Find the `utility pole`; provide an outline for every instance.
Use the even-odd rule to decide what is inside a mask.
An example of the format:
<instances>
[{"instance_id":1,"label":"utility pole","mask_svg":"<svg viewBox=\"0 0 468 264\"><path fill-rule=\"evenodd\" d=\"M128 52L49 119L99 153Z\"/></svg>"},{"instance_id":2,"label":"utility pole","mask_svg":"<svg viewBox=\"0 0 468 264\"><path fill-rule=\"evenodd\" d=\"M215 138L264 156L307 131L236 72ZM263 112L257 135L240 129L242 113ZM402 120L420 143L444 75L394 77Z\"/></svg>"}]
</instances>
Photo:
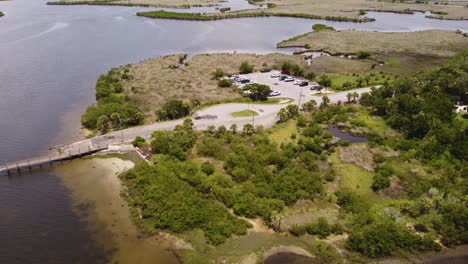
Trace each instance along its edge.
<instances>
[{"instance_id":1,"label":"utility pole","mask_svg":"<svg viewBox=\"0 0 468 264\"><path fill-rule=\"evenodd\" d=\"M302 91L303 87L300 87L300 93L298 103L298 108L300 109L302 95Z\"/></svg>"}]
</instances>

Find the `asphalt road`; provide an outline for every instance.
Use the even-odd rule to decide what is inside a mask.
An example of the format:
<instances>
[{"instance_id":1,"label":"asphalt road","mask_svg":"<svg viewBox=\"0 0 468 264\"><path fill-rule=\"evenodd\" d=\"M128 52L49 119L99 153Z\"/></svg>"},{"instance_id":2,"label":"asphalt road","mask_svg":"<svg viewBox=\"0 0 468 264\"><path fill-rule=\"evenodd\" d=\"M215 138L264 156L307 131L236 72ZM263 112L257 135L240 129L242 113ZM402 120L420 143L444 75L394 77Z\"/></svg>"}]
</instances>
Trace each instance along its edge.
<instances>
[{"instance_id":1,"label":"asphalt road","mask_svg":"<svg viewBox=\"0 0 468 264\"><path fill-rule=\"evenodd\" d=\"M193 121L195 129L200 130L206 129L210 126L217 127L223 125L228 128L235 123L240 130L246 124L250 123L256 126L261 125L265 127L271 127L277 122L277 112L288 104L276 104L272 105L262 104L228 103L226 104L215 105L196 112L191 117ZM71 151L72 153L81 150L91 148L108 144L109 145L131 142L137 136L141 136L147 139L151 138L151 133L157 130L171 130L177 125L182 124L184 120L174 120L176 121L158 122L152 124L139 126L113 132L103 135L62 146L58 149L65 152ZM312 99L316 101L318 106L322 101L322 96L317 96L306 87L302 88L293 84L292 82L286 83L270 77L270 73L255 73L244 76L258 83L269 85L273 90L277 90L282 93L281 97L293 98L292 104L298 104L301 97L301 104ZM370 88L361 88L337 93L327 94L331 103L337 103L338 101L347 102L346 95L351 92L356 92L359 94L370 91ZM236 118L231 115L235 111L252 110L256 111L260 115L253 117L244 117Z\"/></svg>"}]
</instances>

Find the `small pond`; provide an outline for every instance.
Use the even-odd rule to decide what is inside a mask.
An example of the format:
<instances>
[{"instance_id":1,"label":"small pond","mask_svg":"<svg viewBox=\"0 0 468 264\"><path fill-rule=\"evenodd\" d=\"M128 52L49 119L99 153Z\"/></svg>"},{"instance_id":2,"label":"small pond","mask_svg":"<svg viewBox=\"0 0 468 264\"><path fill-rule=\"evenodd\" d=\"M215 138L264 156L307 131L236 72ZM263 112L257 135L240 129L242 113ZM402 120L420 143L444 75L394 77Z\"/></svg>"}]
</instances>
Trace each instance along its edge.
<instances>
[{"instance_id":1,"label":"small pond","mask_svg":"<svg viewBox=\"0 0 468 264\"><path fill-rule=\"evenodd\" d=\"M341 131L338 127L334 125L330 125L328 128L328 132L329 131L334 135L332 136L337 137L341 139L342 140L346 140L350 142L351 143L365 143L369 141L368 139L369 138L363 137L354 136L346 132Z\"/></svg>"}]
</instances>

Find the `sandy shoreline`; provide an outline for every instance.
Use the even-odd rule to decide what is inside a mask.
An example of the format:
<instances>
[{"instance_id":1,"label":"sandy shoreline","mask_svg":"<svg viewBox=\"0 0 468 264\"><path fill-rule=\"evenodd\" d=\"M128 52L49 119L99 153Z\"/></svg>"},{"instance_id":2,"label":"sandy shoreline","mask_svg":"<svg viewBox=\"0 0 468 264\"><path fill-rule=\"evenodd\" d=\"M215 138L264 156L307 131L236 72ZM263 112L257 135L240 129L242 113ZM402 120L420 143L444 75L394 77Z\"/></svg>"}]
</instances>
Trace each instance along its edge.
<instances>
[{"instance_id":1,"label":"sandy shoreline","mask_svg":"<svg viewBox=\"0 0 468 264\"><path fill-rule=\"evenodd\" d=\"M96 244L107 252L111 263L179 263L177 257L173 252L175 239L160 235L147 237L140 233L137 226L133 223L129 207L121 195L122 185L118 175L122 172L135 166L134 162L114 157L101 157L97 158L76 160L56 167L53 171L70 191L73 202L72 206L81 220L87 222L87 226Z\"/></svg>"}]
</instances>

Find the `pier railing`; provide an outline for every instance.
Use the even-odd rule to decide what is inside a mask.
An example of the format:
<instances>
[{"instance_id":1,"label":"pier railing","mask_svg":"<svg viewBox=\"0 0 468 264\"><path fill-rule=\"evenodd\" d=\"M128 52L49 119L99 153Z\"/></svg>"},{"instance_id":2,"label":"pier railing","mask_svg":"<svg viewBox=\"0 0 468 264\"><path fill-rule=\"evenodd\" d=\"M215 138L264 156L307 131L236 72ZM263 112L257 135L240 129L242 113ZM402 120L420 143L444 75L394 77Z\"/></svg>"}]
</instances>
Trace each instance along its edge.
<instances>
[{"instance_id":1,"label":"pier railing","mask_svg":"<svg viewBox=\"0 0 468 264\"><path fill-rule=\"evenodd\" d=\"M85 156L90 155L99 151L103 150L108 149L108 144L95 146L88 145L87 148L74 147L70 146L62 150L62 148L57 148L56 151L50 152L47 154L29 159L20 160L12 162L6 162L0 165L0 174L4 174L8 175L14 173L19 173L33 170L34 169L40 168L53 165L54 163L58 163L67 160L69 160Z\"/></svg>"}]
</instances>

